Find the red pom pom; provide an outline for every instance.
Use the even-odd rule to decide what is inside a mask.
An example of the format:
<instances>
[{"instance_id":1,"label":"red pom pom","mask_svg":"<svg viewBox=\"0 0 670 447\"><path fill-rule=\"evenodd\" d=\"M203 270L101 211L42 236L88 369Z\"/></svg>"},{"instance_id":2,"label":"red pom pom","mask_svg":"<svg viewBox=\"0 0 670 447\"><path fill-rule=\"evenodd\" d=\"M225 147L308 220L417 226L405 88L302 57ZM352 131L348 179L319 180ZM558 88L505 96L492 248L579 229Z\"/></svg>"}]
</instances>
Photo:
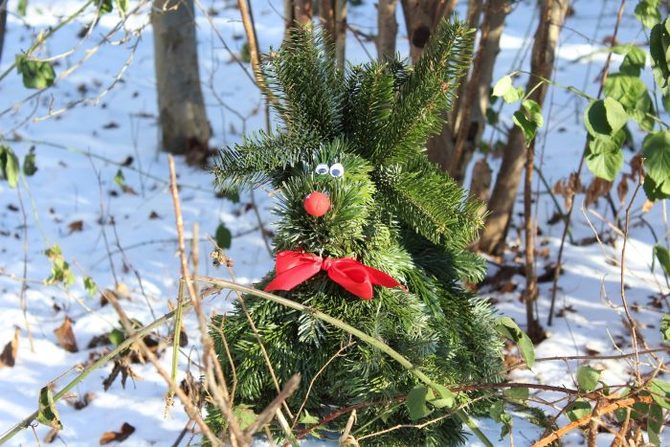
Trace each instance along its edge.
<instances>
[{"instance_id":1,"label":"red pom pom","mask_svg":"<svg viewBox=\"0 0 670 447\"><path fill-rule=\"evenodd\" d=\"M326 214L329 210L331 206L331 202L328 195L321 192L316 191L311 193L305 198L304 203L304 208L307 213L312 216L316 217L320 217Z\"/></svg>"}]
</instances>

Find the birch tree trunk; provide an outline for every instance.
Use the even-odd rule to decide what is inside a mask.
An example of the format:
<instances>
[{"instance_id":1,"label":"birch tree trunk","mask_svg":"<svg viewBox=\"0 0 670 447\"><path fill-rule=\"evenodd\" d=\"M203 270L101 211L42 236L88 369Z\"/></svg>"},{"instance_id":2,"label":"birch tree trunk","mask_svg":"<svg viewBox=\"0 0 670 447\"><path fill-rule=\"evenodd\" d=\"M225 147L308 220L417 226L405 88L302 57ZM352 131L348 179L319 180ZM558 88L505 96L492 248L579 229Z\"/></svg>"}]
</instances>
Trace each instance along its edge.
<instances>
[{"instance_id":1,"label":"birch tree trunk","mask_svg":"<svg viewBox=\"0 0 670 447\"><path fill-rule=\"evenodd\" d=\"M376 44L377 44L378 60L381 62L393 59L395 55L397 34L398 25L396 19L397 0L379 0L378 7L378 32Z\"/></svg>"},{"instance_id":2,"label":"birch tree trunk","mask_svg":"<svg viewBox=\"0 0 670 447\"><path fill-rule=\"evenodd\" d=\"M489 203L490 213L486 221L485 227L479 242L479 248L483 251L489 253L499 252L503 247L526 158L526 147L522 131L515 125L510 131L502 162ZM542 107L548 87L541 79L551 79L553 70L556 49L560 32L569 4L569 0L545 0L541 3L540 17L533 44L531 59L531 73L525 92Z\"/></svg>"},{"instance_id":3,"label":"birch tree trunk","mask_svg":"<svg viewBox=\"0 0 670 447\"><path fill-rule=\"evenodd\" d=\"M154 0L151 16L154 37L155 65L161 136L161 145L163 150L176 154L186 154L188 162L196 164L203 162L209 152L208 142L211 135L201 89L198 64L193 0Z\"/></svg>"}]
</instances>

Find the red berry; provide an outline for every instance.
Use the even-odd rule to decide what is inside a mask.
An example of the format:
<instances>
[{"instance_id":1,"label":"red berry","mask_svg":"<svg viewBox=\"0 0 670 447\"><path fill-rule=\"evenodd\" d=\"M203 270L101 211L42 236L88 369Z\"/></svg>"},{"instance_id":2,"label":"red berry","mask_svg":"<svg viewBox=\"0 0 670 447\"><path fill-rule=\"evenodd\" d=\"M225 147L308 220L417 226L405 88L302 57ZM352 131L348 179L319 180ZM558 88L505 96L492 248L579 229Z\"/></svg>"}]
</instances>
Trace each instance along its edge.
<instances>
[{"instance_id":1,"label":"red berry","mask_svg":"<svg viewBox=\"0 0 670 447\"><path fill-rule=\"evenodd\" d=\"M303 204L306 212L310 215L316 217L320 217L326 214L329 210L331 206L331 202L328 195L321 192L316 191L309 194L305 199Z\"/></svg>"}]
</instances>

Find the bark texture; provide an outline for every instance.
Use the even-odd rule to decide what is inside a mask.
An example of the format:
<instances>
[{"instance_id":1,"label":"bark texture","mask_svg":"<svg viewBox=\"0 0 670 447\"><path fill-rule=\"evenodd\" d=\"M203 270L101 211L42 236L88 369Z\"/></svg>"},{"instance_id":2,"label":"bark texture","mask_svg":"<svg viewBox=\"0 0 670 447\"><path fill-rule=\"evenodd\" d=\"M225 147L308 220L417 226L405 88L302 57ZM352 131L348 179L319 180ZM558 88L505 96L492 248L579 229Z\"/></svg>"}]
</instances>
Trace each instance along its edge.
<instances>
[{"instance_id":1,"label":"bark texture","mask_svg":"<svg viewBox=\"0 0 670 447\"><path fill-rule=\"evenodd\" d=\"M396 19L397 0L379 0L378 7L378 32L376 44L377 44L378 60L381 61L390 60L394 58L396 50L396 44L398 25Z\"/></svg>"},{"instance_id":2,"label":"bark texture","mask_svg":"<svg viewBox=\"0 0 670 447\"><path fill-rule=\"evenodd\" d=\"M208 141L211 135L211 130L207 117L201 89L197 53L193 0L154 0L151 16L151 21L154 33L155 65L161 134L161 142L163 150L176 154L185 154L189 162L195 164L202 163L209 153Z\"/></svg>"},{"instance_id":3,"label":"bark texture","mask_svg":"<svg viewBox=\"0 0 670 447\"><path fill-rule=\"evenodd\" d=\"M486 122L485 114L489 103L489 91L492 80L494 65L499 51L500 39L504 26L505 17L510 10L510 3L505 0L488 0L484 6L483 11L483 16L480 28L481 32L478 47L473 62L473 67L464 89L463 96L458 100L457 115L455 122L456 130L454 150L447 170L459 184L463 183L467 168L474 152L479 144Z\"/></svg>"},{"instance_id":4,"label":"bark texture","mask_svg":"<svg viewBox=\"0 0 670 447\"><path fill-rule=\"evenodd\" d=\"M328 35L333 39L336 34L335 6L336 8L335 0L319 0L319 17L321 25Z\"/></svg>"},{"instance_id":5,"label":"bark texture","mask_svg":"<svg viewBox=\"0 0 670 447\"><path fill-rule=\"evenodd\" d=\"M526 147L522 131L515 125L510 131L501 166L489 203L490 213L486 221L485 228L480 238L479 247L482 251L489 253L496 253L502 250L526 158ZM535 35L531 58L531 73L525 92L542 107L548 87L546 83L542 83L542 78L551 79L552 75L556 49L561 28L569 4L568 0L544 0L540 6L540 19Z\"/></svg>"},{"instance_id":6,"label":"bark texture","mask_svg":"<svg viewBox=\"0 0 670 447\"><path fill-rule=\"evenodd\" d=\"M451 15L456 5L456 0L401 0L410 47L410 56L413 63L417 62L433 30L442 18ZM443 169L447 169L453 148L453 135L451 126L447 124L440 133L429 140L427 146L427 154L430 160L436 163Z\"/></svg>"},{"instance_id":7,"label":"bark texture","mask_svg":"<svg viewBox=\"0 0 670 447\"><path fill-rule=\"evenodd\" d=\"M8 0L0 0L0 61L2 60L3 48L6 31L7 8L8 4Z\"/></svg>"},{"instance_id":8,"label":"bark texture","mask_svg":"<svg viewBox=\"0 0 670 447\"><path fill-rule=\"evenodd\" d=\"M294 0L294 16L296 21L301 25L305 25L311 22L313 14L312 5L312 0Z\"/></svg>"},{"instance_id":9,"label":"bark texture","mask_svg":"<svg viewBox=\"0 0 670 447\"><path fill-rule=\"evenodd\" d=\"M347 26L347 0L335 0L335 34L336 32L335 41L335 51L337 63L340 68L344 68L345 54L345 50Z\"/></svg>"}]
</instances>

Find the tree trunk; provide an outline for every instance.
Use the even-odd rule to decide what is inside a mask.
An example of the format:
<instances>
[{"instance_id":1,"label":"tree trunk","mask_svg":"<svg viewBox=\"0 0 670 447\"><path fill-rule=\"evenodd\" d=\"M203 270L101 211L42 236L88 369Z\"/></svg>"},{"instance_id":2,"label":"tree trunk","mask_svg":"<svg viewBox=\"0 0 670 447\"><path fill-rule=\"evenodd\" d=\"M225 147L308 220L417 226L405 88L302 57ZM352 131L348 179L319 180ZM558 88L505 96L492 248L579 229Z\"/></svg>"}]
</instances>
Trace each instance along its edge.
<instances>
[{"instance_id":1,"label":"tree trunk","mask_svg":"<svg viewBox=\"0 0 670 447\"><path fill-rule=\"evenodd\" d=\"M378 60L382 62L387 60L391 60L395 57L397 33L398 25L396 19L397 0L380 0L378 6L378 29L377 42Z\"/></svg>"},{"instance_id":2,"label":"tree trunk","mask_svg":"<svg viewBox=\"0 0 670 447\"><path fill-rule=\"evenodd\" d=\"M490 213L486 221L486 225L479 242L479 247L483 252L492 253L500 252L503 247L526 158L526 147L522 131L515 125L510 131L501 166L489 204ZM541 5L540 20L535 35L531 59L531 73L525 92L542 107L548 87L541 79L551 79L555 56L555 52L561 28L568 6L568 0L544 0Z\"/></svg>"},{"instance_id":3,"label":"tree trunk","mask_svg":"<svg viewBox=\"0 0 670 447\"><path fill-rule=\"evenodd\" d=\"M208 142L211 135L211 131L207 118L201 89L198 64L193 0L154 0L151 18L154 34L155 65L162 149L175 154L185 154L189 163L197 164L204 162L209 152Z\"/></svg>"},{"instance_id":4,"label":"tree trunk","mask_svg":"<svg viewBox=\"0 0 670 447\"><path fill-rule=\"evenodd\" d=\"M319 15L321 26L332 40L335 41L336 32L335 7L335 0L319 0Z\"/></svg>"},{"instance_id":5,"label":"tree trunk","mask_svg":"<svg viewBox=\"0 0 670 447\"><path fill-rule=\"evenodd\" d=\"M473 67L462 96L458 101L457 116L454 126L458 125L458 128L454 128L456 135L453 155L450 160L448 171L459 184L463 183L467 167L478 144L486 124L485 114L489 98L489 89L491 84L495 62L499 49L500 38L503 30L505 18L510 9L507 0L488 0L484 8L482 22L480 27L481 31L478 49L473 62Z\"/></svg>"},{"instance_id":6,"label":"tree trunk","mask_svg":"<svg viewBox=\"0 0 670 447\"><path fill-rule=\"evenodd\" d=\"M452 13L456 4L456 0L401 0L410 47L410 55L413 63L417 62L435 27L442 18ZM453 136L449 125L445 125L441 133L430 139L427 144L427 154L429 159L438 164L441 168L446 170L449 162L449 157L453 149Z\"/></svg>"},{"instance_id":7,"label":"tree trunk","mask_svg":"<svg viewBox=\"0 0 670 447\"><path fill-rule=\"evenodd\" d=\"M313 14L312 7L312 0L294 0L294 16L296 21L301 25L305 25L311 23L312 18Z\"/></svg>"},{"instance_id":8,"label":"tree trunk","mask_svg":"<svg viewBox=\"0 0 670 447\"><path fill-rule=\"evenodd\" d=\"M335 41L335 47L336 59L338 67L342 69L344 68L347 25L347 0L335 0L335 28L336 32Z\"/></svg>"},{"instance_id":9,"label":"tree trunk","mask_svg":"<svg viewBox=\"0 0 670 447\"><path fill-rule=\"evenodd\" d=\"M284 0L284 26L285 24L284 33L284 41L287 41L289 29L295 25L295 9L293 0Z\"/></svg>"},{"instance_id":10,"label":"tree trunk","mask_svg":"<svg viewBox=\"0 0 670 447\"><path fill-rule=\"evenodd\" d=\"M7 12L8 0L0 0L0 61L2 60L2 56L3 50L4 40L6 32L6 26Z\"/></svg>"}]
</instances>

